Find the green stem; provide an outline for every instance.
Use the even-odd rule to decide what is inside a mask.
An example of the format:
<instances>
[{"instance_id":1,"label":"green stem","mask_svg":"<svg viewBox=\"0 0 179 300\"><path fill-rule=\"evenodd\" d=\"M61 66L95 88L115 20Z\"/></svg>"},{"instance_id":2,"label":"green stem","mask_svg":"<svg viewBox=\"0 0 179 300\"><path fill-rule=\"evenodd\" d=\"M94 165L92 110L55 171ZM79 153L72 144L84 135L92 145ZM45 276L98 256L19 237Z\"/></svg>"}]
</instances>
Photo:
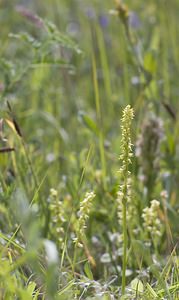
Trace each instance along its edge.
<instances>
[{"instance_id":1,"label":"green stem","mask_svg":"<svg viewBox=\"0 0 179 300\"><path fill-rule=\"evenodd\" d=\"M129 161L128 163L129 155L129 141L127 138L126 156L126 167L125 182L123 192L124 198L123 196L122 205L122 221L123 239L123 253L122 272L122 295L125 295L126 281L126 277L127 259L127 245L128 241L127 232L127 202L128 186L127 181L128 177Z\"/></svg>"},{"instance_id":2,"label":"green stem","mask_svg":"<svg viewBox=\"0 0 179 300\"><path fill-rule=\"evenodd\" d=\"M122 272L122 295L126 294L125 293L126 281L126 275L127 259L127 226L126 209L126 201L123 201L123 207L122 205L123 211L122 209L123 219L122 217L123 223L123 227L122 225L123 229L123 255Z\"/></svg>"},{"instance_id":3,"label":"green stem","mask_svg":"<svg viewBox=\"0 0 179 300\"><path fill-rule=\"evenodd\" d=\"M99 147L101 162L102 171L103 183L104 188L106 191L106 163L105 159L104 140L104 132L102 118L101 104L100 101L99 87L97 75L97 70L96 61L94 53L92 53L92 61L93 77L94 91L95 95L96 111L98 123L99 129L100 127L99 138Z\"/></svg>"},{"instance_id":4,"label":"green stem","mask_svg":"<svg viewBox=\"0 0 179 300\"><path fill-rule=\"evenodd\" d=\"M38 185L38 180L34 171L33 164L29 155L26 144L23 138L21 138L21 143L24 150L24 153L27 160L28 165L31 171L31 172L34 182L36 189L38 188L39 184Z\"/></svg>"},{"instance_id":5,"label":"green stem","mask_svg":"<svg viewBox=\"0 0 179 300\"><path fill-rule=\"evenodd\" d=\"M76 258L77 254L76 256L77 252L77 245L75 244L74 254L72 264L72 270L74 277L75 275L75 270Z\"/></svg>"}]
</instances>

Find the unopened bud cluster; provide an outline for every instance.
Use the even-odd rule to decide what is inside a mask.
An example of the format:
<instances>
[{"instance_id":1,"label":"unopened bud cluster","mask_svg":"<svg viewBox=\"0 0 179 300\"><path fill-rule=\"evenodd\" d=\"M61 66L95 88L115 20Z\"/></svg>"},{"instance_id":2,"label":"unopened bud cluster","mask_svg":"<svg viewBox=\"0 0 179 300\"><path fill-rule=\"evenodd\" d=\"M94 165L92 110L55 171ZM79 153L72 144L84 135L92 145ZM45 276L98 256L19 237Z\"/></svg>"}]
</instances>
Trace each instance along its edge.
<instances>
[{"instance_id":1,"label":"unopened bud cluster","mask_svg":"<svg viewBox=\"0 0 179 300\"><path fill-rule=\"evenodd\" d=\"M128 7L119 0L115 0L116 4L116 11L118 15L124 23L125 22L129 19L128 18L129 14Z\"/></svg>"},{"instance_id":2,"label":"unopened bud cluster","mask_svg":"<svg viewBox=\"0 0 179 300\"><path fill-rule=\"evenodd\" d=\"M144 208L143 211L142 217L144 221L143 225L145 229L149 233L153 235L155 237L160 237L161 235L161 224L160 220L158 216L158 213L160 205L159 201L155 200L152 200L151 202L151 206L149 207Z\"/></svg>"}]
</instances>

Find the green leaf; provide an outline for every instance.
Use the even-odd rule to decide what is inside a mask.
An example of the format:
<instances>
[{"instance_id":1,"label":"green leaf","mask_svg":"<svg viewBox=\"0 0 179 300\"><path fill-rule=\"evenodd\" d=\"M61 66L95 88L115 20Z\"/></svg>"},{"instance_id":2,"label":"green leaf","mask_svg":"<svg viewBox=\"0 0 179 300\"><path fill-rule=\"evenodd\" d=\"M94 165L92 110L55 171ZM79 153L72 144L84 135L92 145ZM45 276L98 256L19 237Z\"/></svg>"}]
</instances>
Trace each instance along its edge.
<instances>
[{"instance_id":1,"label":"green leaf","mask_svg":"<svg viewBox=\"0 0 179 300\"><path fill-rule=\"evenodd\" d=\"M75 51L77 52L75 53L81 54L82 52L76 43L67 35L66 34L62 34L58 29L55 24L51 22L46 20L44 23L46 27L47 33L48 31L49 36L51 39L52 40L63 46L71 49Z\"/></svg>"},{"instance_id":2,"label":"green leaf","mask_svg":"<svg viewBox=\"0 0 179 300\"><path fill-rule=\"evenodd\" d=\"M136 294L141 293L143 293L144 289L142 281L141 282L138 278L134 278L136 279L132 280L131 285L132 290L135 291Z\"/></svg>"},{"instance_id":3,"label":"green leaf","mask_svg":"<svg viewBox=\"0 0 179 300\"><path fill-rule=\"evenodd\" d=\"M36 287L36 283L32 281L30 281L28 285L27 290L31 296L32 296Z\"/></svg>"},{"instance_id":4,"label":"green leaf","mask_svg":"<svg viewBox=\"0 0 179 300\"><path fill-rule=\"evenodd\" d=\"M58 292L58 296L60 296L67 292L67 291L71 289L74 284L74 280L71 280L65 287Z\"/></svg>"},{"instance_id":5,"label":"green leaf","mask_svg":"<svg viewBox=\"0 0 179 300\"><path fill-rule=\"evenodd\" d=\"M99 129L97 125L88 115L83 112L80 112L79 115L79 120L91 131L96 135L99 136Z\"/></svg>"},{"instance_id":6,"label":"green leaf","mask_svg":"<svg viewBox=\"0 0 179 300\"><path fill-rule=\"evenodd\" d=\"M153 298L153 299L157 299L158 297L158 296L154 290L151 286L150 284L149 286L148 282L146 286L148 291Z\"/></svg>"},{"instance_id":7,"label":"green leaf","mask_svg":"<svg viewBox=\"0 0 179 300\"><path fill-rule=\"evenodd\" d=\"M87 277L91 280L95 279L93 277L93 276L90 266L88 262L86 262L84 266L84 270Z\"/></svg>"},{"instance_id":8,"label":"green leaf","mask_svg":"<svg viewBox=\"0 0 179 300\"><path fill-rule=\"evenodd\" d=\"M28 33L26 32L21 32L17 34L10 33L9 36L11 38L19 39L20 40L30 45L34 48L36 49L40 48L41 44L41 43Z\"/></svg>"},{"instance_id":9,"label":"green leaf","mask_svg":"<svg viewBox=\"0 0 179 300\"><path fill-rule=\"evenodd\" d=\"M153 52L148 52L144 57L144 66L145 70L152 74L155 74L157 69L157 62Z\"/></svg>"}]
</instances>

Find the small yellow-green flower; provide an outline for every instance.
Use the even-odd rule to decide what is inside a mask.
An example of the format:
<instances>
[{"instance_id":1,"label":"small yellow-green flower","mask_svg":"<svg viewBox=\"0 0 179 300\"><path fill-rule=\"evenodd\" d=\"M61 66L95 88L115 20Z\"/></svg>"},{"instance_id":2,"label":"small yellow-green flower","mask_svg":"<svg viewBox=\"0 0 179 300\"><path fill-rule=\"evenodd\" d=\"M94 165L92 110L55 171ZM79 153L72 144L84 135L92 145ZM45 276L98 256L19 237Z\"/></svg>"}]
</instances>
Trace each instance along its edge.
<instances>
[{"instance_id":1,"label":"small yellow-green flower","mask_svg":"<svg viewBox=\"0 0 179 300\"><path fill-rule=\"evenodd\" d=\"M51 213L51 219L50 226L52 227L53 233L56 237L60 248L63 248L64 240L64 224L66 221L64 215L65 215L64 210L63 203L59 198L58 191L52 188L51 187L49 196L50 206L49 206Z\"/></svg>"},{"instance_id":2,"label":"small yellow-green flower","mask_svg":"<svg viewBox=\"0 0 179 300\"><path fill-rule=\"evenodd\" d=\"M143 225L146 231L150 234L152 233L153 237L160 237L161 235L161 224L160 220L158 216L158 213L160 205L159 201L155 200L152 200L151 202L151 206L143 209L143 213L142 216L144 221Z\"/></svg>"},{"instance_id":3,"label":"small yellow-green flower","mask_svg":"<svg viewBox=\"0 0 179 300\"><path fill-rule=\"evenodd\" d=\"M121 122L122 139L121 140L121 154L119 158L121 160L122 164L120 170L120 176L121 182L117 196L118 210L118 219L121 224L122 214L122 203L124 206L128 202L130 202L131 194L131 180L130 175L129 166L131 163L131 158L133 155L132 151L131 134L131 123L134 116L134 112L132 108L131 108L129 104L123 111Z\"/></svg>"},{"instance_id":4,"label":"small yellow-green flower","mask_svg":"<svg viewBox=\"0 0 179 300\"><path fill-rule=\"evenodd\" d=\"M78 223L77 232L77 238L74 239L75 244L79 245L77 246L82 246L82 244L80 244L80 241L83 237L84 236L86 227L87 227L86 224L89 217L90 212L92 204L92 200L94 199L95 195L96 194L92 191L93 192L87 192L84 199L81 201L80 206Z\"/></svg>"}]
</instances>

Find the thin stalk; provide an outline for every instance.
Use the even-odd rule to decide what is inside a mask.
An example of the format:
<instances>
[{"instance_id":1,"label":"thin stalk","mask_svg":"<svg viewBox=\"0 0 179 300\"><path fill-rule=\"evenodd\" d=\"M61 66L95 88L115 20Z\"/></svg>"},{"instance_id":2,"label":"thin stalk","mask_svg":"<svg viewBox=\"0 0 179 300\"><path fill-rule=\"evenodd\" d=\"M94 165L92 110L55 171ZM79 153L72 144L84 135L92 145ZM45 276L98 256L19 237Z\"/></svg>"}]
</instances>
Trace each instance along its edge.
<instances>
[{"instance_id":1,"label":"thin stalk","mask_svg":"<svg viewBox=\"0 0 179 300\"><path fill-rule=\"evenodd\" d=\"M123 193L122 210L122 221L123 239L123 252L122 271L122 295L126 294L125 293L126 281L126 277L127 259L127 246L128 242L127 231L127 198L126 196L128 192L127 186L128 166L128 159L127 159L126 170L125 182L124 186ZM128 149L129 145L127 142L126 156L127 158L129 157L129 153Z\"/></svg>"},{"instance_id":2,"label":"thin stalk","mask_svg":"<svg viewBox=\"0 0 179 300\"><path fill-rule=\"evenodd\" d=\"M34 184L36 188L37 189L39 185L38 180L35 173L33 166L33 164L30 157L25 143L23 138L21 138L21 142L24 152L25 158L26 156L27 163L31 172L33 178Z\"/></svg>"},{"instance_id":3,"label":"thin stalk","mask_svg":"<svg viewBox=\"0 0 179 300\"><path fill-rule=\"evenodd\" d=\"M93 52L92 59L93 76L94 90L95 94L96 110L97 117L100 130L99 135L99 147L101 162L102 169L103 183L105 189L106 187L106 163L105 159L104 142L104 136L102 120L101 106L100 101L99 88L97 76L97 72L96 61L94 53Z\"/></svg>"},{"instance_id":4,"label":"thin stalk","mask_svg":"<svg viewBox=\"0 0 179 300\"><path fill-rule=\"evenodd\" d=\"M123 255L122 272L122 295L126 294L125 293L126 281L126 275L127 259L127 241L128 243L127 234L127 221L126 214L127 212L126 207L126 203L123 202L123 206L122 204L123 210L122 209L123 219Z\"/></svg>"},{"instance_id":5,"label":"thin stalk","mask_svg":"<svg viewBox=\"0 0 179 300\"><path fill-rule=\"evenodd\" d=\"M106 104L108 111L109 109L112 114L113 112L113 107L111 104L112 96L111 79L110 75L110 71L107 54L106 51L106 46L103 32L99 26L96 26L97 42L98 42L101 65L103 73L103 77L104 85L106 95L106 99L105 106Z\"/></svg>"},{"instance_id":6,"label":"thin stalk","mask_svg":"<svg viewBox=\"0 0 179 300\"><path fill-rule=\"evenodd\" d=\"M75 275L75 269L77 254L77 244L79 243L75 243L74 252L72 264L72 270L74 277Z\"/></svg>"}]
</instances>

